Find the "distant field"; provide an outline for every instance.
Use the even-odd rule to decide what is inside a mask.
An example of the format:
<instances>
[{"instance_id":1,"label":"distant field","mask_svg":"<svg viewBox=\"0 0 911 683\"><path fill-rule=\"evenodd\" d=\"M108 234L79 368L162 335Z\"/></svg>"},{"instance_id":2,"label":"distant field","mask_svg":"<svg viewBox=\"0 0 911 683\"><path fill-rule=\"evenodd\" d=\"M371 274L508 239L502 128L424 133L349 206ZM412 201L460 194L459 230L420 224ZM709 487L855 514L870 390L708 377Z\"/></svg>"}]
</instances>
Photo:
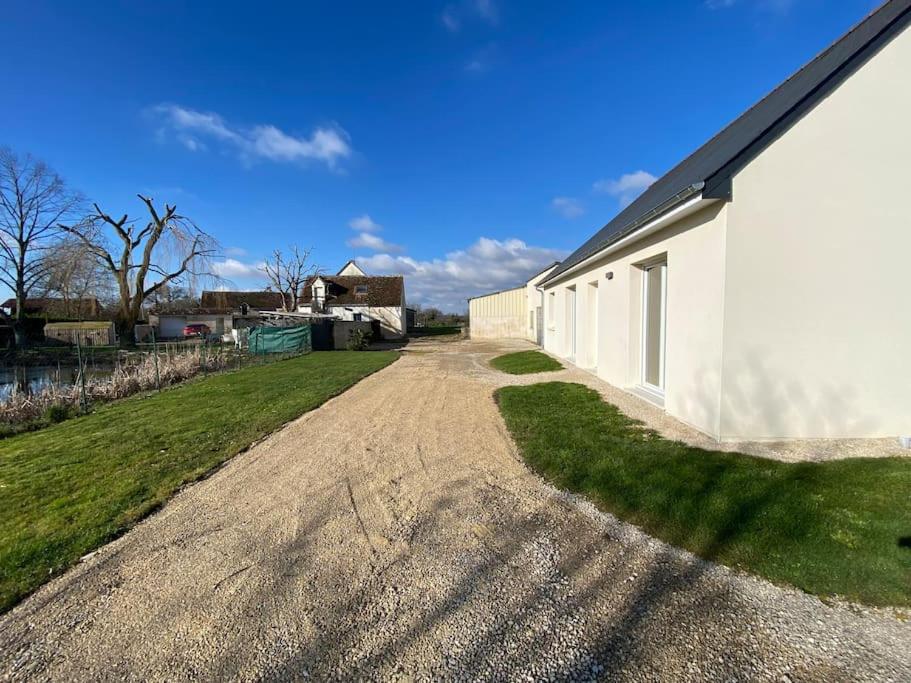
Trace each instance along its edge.
<instances>
[{"instance_id":1,"label":"distant field","mask_svg":"<svg viewBox=\"0 0 911 683\"><path fill-rule=\"evenodd\" d=\"M411 337L417 337L461 334L461 327L457 326L433 326L429 327L414 328L408 331L408 335Z\"/></svg>"}]
</instances>

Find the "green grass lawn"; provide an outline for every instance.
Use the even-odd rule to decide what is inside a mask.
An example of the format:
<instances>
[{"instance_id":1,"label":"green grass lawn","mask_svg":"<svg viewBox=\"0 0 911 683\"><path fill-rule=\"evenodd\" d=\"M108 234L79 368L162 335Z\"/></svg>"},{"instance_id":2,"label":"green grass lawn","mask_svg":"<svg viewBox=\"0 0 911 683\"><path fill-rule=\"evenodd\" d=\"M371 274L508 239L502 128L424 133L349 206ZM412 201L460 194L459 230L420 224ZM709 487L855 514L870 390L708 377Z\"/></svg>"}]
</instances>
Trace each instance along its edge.
<instances>
[{"instance_id":1,"label":"green grass lawn","mask_svg":"<svg viewBox=\"0 0 911 683\"><path fill-rule=\"evenodd\" d=\"M510 374L526 374L562 370L563 366L553 358L539 351L524 351L498 356L490 361L491 367Z\"/></svg>"},{"instance_id":2,"label":"green grass lawn","mask_svg":"<svg viewBox=\"0 0 911 683\"><path fill-rule=\"evenodd\" d=\"M424 327L416 327L408 330L408 335L415 338L431 336L437 336L456 335L461 333L461 326L426 326Z\"/></svg>"},{"instance_id":3,"label":"green grass lawn","mask_svg":"<svg viewBox=\"0 0 911 683\"><path fill-rule=\"evenodd\" d=\"M70 566L83 555L118 536L167 500L180 486L198 479L255 441L397 359L396 352L316 352L309 355L200 379L158 394L134 397L99 407L96 412L35 432L0 440L0 611L6 610L52 576Z\"/></svg>"},{"instance_id":4,"label":"green grass lawn","mask_svg":"<svg viewBox=\"0 0 911 683\"><path fill-rule=\"evenodd\" d=\"M911 459L850 459L821 463L790 464L746 455L705 450L667 440L642 426L602 400L596 392L579 384L555 383L498 389L497 400L507 425L530 466L560 487L587 495L603 509L674 545L684 547L703 557L823 596L836 595L875 605L911 606Z\"/></svg>"}]
</instances>

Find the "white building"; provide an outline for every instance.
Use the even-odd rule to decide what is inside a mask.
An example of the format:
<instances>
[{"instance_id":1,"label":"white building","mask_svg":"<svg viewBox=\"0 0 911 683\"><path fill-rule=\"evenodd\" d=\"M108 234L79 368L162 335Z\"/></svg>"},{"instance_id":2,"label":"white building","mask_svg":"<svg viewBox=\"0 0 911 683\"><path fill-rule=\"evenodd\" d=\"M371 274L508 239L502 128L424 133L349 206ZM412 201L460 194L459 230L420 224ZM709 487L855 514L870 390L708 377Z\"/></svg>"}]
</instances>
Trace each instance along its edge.
<instances>
[{"instance_id":1,"label":"white building","mask_svg":"<svg viewBox=\"0 0 911 683\"><path fill-rule=\"evenodd\" d=\"M338 319L348 321L378 321L382 338L391 339L404 337L407 331L405 289L403 276L368 276L354 261L350 261L335 275L321 275L309 278L304 285L300 299L300 309L321 313L330 313Z\"/></svg>"},{"instance_id":2,"label":"white building","mask_svg":"<svg viewBox=\"0 0 911 683\"><path fill-rule=\"evenodd\" d=\"M721 440L803 437L885 437L911 433L911 316L909 312L911 236L911 210L905 196L911 183L911 42L909 0L891 0L659 180L561 264L544 280L545 349L661 406L671 415Z\"/></svg>"},{"instance_id":3,"label":"white building","mask_svg":"<svg viewBox=\"0 0 911 683\"><path fill-rule=\"evenodd\" d=\"M559 264L553 263L518 287L475 297L469 299L469 321L471 337L475 339L508 338L525 339L543 345L543 296L538 286Z\"/></svg>"},{"instance_id":4,"label":"white building","mask_svg":"<svg viewBox=\"0 0 911 683\"><path fill-rule=\"evenodd\" d=\"M193 324L204 324L209 327L211 334L221 337L228 335L237 325L250 326L251 319L255 319L259 311L272 311L281 310L283 303L282 295L278 292L268 291L203 291L199 307L167 311L151 311L148 322L156 329L156 336L160 339L169 339L182 338L184 327Z\"/></svg>"}]
</instances>

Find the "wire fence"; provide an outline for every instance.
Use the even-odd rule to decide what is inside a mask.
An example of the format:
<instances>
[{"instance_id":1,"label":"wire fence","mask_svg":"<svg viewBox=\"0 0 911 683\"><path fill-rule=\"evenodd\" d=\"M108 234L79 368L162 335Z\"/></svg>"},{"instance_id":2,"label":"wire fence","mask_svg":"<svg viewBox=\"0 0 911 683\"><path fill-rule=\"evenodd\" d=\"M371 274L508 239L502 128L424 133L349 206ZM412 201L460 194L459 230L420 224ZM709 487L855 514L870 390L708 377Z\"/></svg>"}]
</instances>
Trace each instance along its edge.
<instances>
[{"instance_id":1,"label":"wire fence","mask_svg":"<svg viewBox=\"0 0 911 683\"><path fill-rule=\"evenodd\" d=\"M244 338L238 344L207 340L170 341L143 343L128 351L105 347L75 345L74 356L67 359L57 357L57 380L48 382L35 392L26 385L19 390L13 390L0 405L0 422L13 425L41 419L54 406L83 413L91 410L92 405L147 391L161 391L195 377L265 365L310 353L309 335L306 344L295 348L275 347L266 348L260 336L252 335L252 345L247 345ZM68 371L64 380L64 366Z\"/></svg>"}]
</instances>

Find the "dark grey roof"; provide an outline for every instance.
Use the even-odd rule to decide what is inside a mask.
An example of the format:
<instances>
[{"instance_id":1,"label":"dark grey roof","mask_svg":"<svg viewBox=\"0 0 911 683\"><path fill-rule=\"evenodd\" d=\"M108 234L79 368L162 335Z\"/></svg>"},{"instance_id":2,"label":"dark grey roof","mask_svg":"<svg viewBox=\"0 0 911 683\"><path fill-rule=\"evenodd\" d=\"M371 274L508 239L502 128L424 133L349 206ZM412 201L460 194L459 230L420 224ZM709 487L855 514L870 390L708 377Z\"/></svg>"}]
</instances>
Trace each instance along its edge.
<instances>
[{"instance_id":1,"label":"dark grey roof","mask_svg":"<svg viewBox=\"0 0 911 683\"><path fill-rule=\"evenodd\" d=\"M547 266L543 268L533 275L526 280L526 284L539 276L555 266L559 265L560 261L555 260L547 265Z\"/></svg>"},{"instance_id":2,"label":"dark grey roof","mask_svg":"<svg viewBox=\"0 0 911 683\"><path fill-rule=\"evenodd\" d=\"M658 180L589 240L564 260L561 264L544 282L554 279L567 270L621 238L640 223L643 217L658 213L674 204L673 199L690 188L701 189L704 197L731 200L731 178L769 144L789 128L907 26L911 18L911 0L889 0L846 34Z\"/></svg>"}]
</instances>

